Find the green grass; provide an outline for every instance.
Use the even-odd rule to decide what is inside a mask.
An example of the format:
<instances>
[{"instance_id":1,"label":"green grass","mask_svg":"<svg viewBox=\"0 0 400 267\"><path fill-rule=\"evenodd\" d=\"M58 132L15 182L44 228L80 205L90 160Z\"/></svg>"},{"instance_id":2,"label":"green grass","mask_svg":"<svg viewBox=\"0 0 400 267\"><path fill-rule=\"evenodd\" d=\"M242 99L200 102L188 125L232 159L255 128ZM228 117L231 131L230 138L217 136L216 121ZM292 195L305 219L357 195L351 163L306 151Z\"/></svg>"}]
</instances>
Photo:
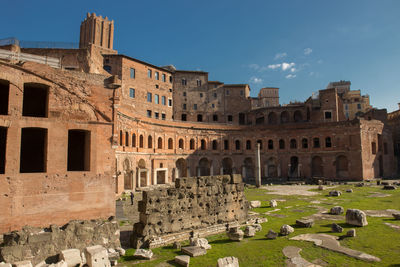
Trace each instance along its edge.
<instances>
[{"instance_id":1,"label":"green grass","mask_svg":"<svg viewBox=\"0 0 400 267\"><path fill-rule=\"evenodd\" d=\"M239 259L240 266L285 266L285 257L282 252L283 248L290 245L302 248L301 256L311 262L316 259L322 259L330 266L400 266L400 230L393 229L383 223L385 222L400 225L399 221L389 218L368 217L368 226L362 227L356 227L345 224L345 221L337 221L344 229L343 233L330 233L330 226L333 221L316 221L313 228L295 228L295 232L288 237L279 237L275 240L266 240L265 236L269 229L276 231L284 224L288 224L294 226L296 219L316 213L316 209L309 206L321 206L327 209L338 204L346 208L355 208L366 210L400 209L400 190L385 191L378 187L355 187L351 185L344 185L334 188L343 192L341 197L328 197L329 189L322 191L315 190L322 194L315 196L299 196L295 195L287 196L265 194L268 190L251 188L246 188L245 193L248 200L260 200L262 203L261 207L253 210L261 214L274 209L269 207L269 200L274 199L285 199L285 202L278 202L278 206L281 210L273 213L287 216L283 218L267 216L268 222L262 224L263 230L257 233L255 237L247 238L240 242L230 241L224 233L206 238L213 247L203 256L191 258L190 266L215 266L219 257L234 256ZM289 238L303 233L327 233L333 235L341 236L352 228L356 228L357 236L353 238L345 238L340 241L341 245L379 257L382 261L378 263L371 263L359 260L315 246L313 243L304 241L290 241ZM167 262L173 266L172 261L176 255L180 255L181 251L168 247L153 249L154 257L151 261L140 261L133 259L134 248L127 250L127 254L120 259L120 264L126 266L168 266ZM372 193L392 194L388 197L367 197ZM352 188L354 192L349 194L344 191L348 188ZM311 204L312 200L320 200L321 204ZM293 208L284 209L288 206Z\"/></svg>"}]
</instances>

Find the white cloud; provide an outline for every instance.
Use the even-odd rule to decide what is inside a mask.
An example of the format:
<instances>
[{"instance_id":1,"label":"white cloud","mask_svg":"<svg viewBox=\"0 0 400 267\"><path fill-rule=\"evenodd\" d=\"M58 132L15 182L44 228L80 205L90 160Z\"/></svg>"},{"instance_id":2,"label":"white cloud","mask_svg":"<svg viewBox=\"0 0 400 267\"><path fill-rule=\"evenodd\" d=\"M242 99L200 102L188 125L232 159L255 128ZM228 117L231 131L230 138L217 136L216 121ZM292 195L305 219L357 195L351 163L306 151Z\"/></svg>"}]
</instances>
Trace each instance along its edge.
<instances>
[{"instance_id":1,"label":"white cloud","mask_svg":"<svg viewBox=\"0 0 400 267\"><path fill-rule=\"evenodd\" d=\"M291 68L290 70L292 73L297 71L297 69L295 68Z\"/></svg>"},{"instance_id":2,"label":"white cloud","mask_svg":"<svg viewBox=\"0 0 400 267\"><path fill-rule=\"evenodd\" d=\"M264 81L260 78L254 76L250 78L250 83L257 84L259 84L263 82Z\"/></svg>"},{"instance_id":3,"label":"white cloud","mask_svg":"<svg viewBox=\"0 0 400 267\"><path fill-rule=\"evenodd\" d=\"M296 77L296 75L294 74L289 74L284 77L287 79L292 79Z\"/></svg>"},{"instance_id":4,"label":"white cloud","mask_svg":"<svg viewBox=\"0 0 400 267\"><path fill-rule=\"evenodd\" d=\"M305 48L304 51L304 55L310 55L311 54L313 50L310 48Z\"/></svg>"},{"instance_id":5,"label":"white cloud","mask_svg":"<svg viewBox=\"0 0 400 267\"><path fill-rule=\"evenodd\" d=\"M277 53L274 58L274 60L275 60L286 57L287 55L287 53L285 52L281 53Z\"/></svg>"},{"instance_id":6,"label":"white cloud","mask_svg":"<svg viewBox=\"0 0 400 267\"><path fill-rule=\"evenodd\" d=\"M291 62L293 63L289 63L283 62L282 65L282 70L285 71L295 66L295 63Z\"/></svg>"},{"instance_id":7,"label":"white cloud","mask_svg":"<svg viewBox=\"0 0 400 267\"><path fill-rule=\"evenodd\" d=\"M261 67L257 64L253 64L255 63L251 64L250 63L249 68L255 70L257 70Z\"/></svg>"},{"instance_id":8,"label":"white cloud","mask_svg":"<svg viewBox=\"0 0 400 267\"><path fill-rule=\"evenodd\" d=\"M269 67L267 68L272 69L276 69L281 67L281 64L272 64L267 66Z\"/></svg>"}]
</instances>

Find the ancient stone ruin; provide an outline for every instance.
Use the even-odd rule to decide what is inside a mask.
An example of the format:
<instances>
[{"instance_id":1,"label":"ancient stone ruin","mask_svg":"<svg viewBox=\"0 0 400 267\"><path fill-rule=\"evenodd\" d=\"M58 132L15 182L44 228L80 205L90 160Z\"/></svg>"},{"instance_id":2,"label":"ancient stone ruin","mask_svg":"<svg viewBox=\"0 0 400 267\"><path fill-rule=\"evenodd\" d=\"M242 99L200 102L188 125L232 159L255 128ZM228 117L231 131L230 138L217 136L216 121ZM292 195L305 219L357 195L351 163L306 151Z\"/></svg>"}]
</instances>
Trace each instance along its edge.
<instances>
[{"instance_id":1,"label":"ancient stone ruin","mask_svg":"<svg viewBox=\"0 0 400 267\"><path fill-rule=\"evenodd\" d=\"M246 220L248 213L248 203L244 195L244 186L241 175L235 174L231 175L208 176L185 178L176 178L175 185L165 188L159 188L149 191L143 191L143 200L139 202L140 222L136 223L133 228L133 234L131 239L133 247L137 248L144 247L157 247L172 243L177 241L188 240L192 230L196 231L199 236L204 236L226 231L226 223L239 221L240 222Z\"/></svg>"}]
</instances>

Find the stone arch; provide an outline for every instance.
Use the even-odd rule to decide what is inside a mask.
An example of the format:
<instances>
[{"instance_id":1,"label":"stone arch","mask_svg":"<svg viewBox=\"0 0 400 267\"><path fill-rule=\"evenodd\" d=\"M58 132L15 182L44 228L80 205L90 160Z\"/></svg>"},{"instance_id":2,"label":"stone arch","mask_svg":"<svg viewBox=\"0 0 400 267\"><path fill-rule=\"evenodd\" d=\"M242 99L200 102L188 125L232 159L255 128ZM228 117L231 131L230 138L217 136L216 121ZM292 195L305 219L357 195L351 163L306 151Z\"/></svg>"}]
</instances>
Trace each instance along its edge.
<instances>
[{"instance_id":1,"label":"stone arch","mask_svg":"<svg viewBox=\"0 0 400 267\"><path fill-rule=\"evenodd\" d=\"M210 174L210 170L211 162L206 158L201 158L199 162L198 171L199 176L209 176Z\"/></svg>"},{"instance_id":2,"label":"stone arch","mask_svg":"<svg viewBox=\"0 0 400 267\"><path fill-rule=\"evenodd\" d=\"M336 176L339 178L348 178L349 176L349 171L348 167L349 163L347 157L343 155L341 155L336 158Z\"/></svg>"},{"instance_id":3,"label":"stone arch","mask_svg":"<svg viewBox=\"0 0 400 267\"><path fill-rule=\"evenodd\" d=\"M257 112L255 121L256 125L264 124L264 114L262 113L258 113Z\"/></svg>"},{"instance_id":4,"label":"stone arch","mask_svg":"<svg viewBox=\"0 0 400 267\"><path fill-rule=\"evenodd\" d=\"M268 124L273 124L271 125L277 124L278 120L277 119L277 114L274 112L270 112L268 115Z\"/></svg>"},{"instance_id":5,"label":"stone arch","mask_svg":"<svg viewBox=\"0 0 400 267\"><path fill-rule=\"evenodd\" d=\"M311 169L311 173L312 177L323 177L323 161L321 157L319 156L315 156L312 158Z\"/></svg>"},{"instance_id":6,"label":"stone arch","mask_svg":"<svg viewBox=\"0 0 400 267\"><path fill-rule=\"evenodd\" d=\"M289 112L285 111L283 111L280 116L280 122L283 123L288 123L290 121L290 117Z\"/></svg>"},{"instance_id":7,"label":"stone arch","mask_svg":"<svg viewBox=\"0 0 400 267\"><path fill-rule=\"evenodd\" d=\"M233 162L231 158L225 157L227 158L223 158L222 163L222 173L220 174L229 174L229 175L233 173Z\"/></svg>"},{"instance_id":8,"label":"stone arch","mask_svg":"<svg viewBox=\"0 0 400 267\"><path fill-rule=\"evenodd\" d=\"M301 111L300 110L296 110L294 113L293 118L295 122L302 122L303 120L303 116Z\"/></svg>"},{"instance_id":9,"label":"stone arch","mask_svg":"<svg viewBox=\"0 0 400 267\"><path fill-rule=\"evenodd\" d=\"M248 157L244 159L243 166L243 174L242 174L244 179L248 180L249 179L254 179L255 177L254 170L254 166L253 159L249 157Z\"/></svg>"},{"instance_id":10,"label":"stone arch","mask_svg":"<svg viewBox=\"0 0 400 267\"><path fill-rule=\"evenodd\" d=\"M132 190L133 188L133 172L131 167L131 163L129 159L128 158L124 158L126 159L123 162L124 186L124 190Z\"/></svg>"},{"instance_id":11,"label":"stone arch","mask_svg":"<svg viewBox=\"0 0 400 267\"><path fill-rule=\"evenodd\" d=\"M173 149L173 140L174 139L170 138L168 140L168 149Z\"/></svg>"},{"instance_id":12,"label":"stone arch","mask_svg":"<svg viewBox=\"0 0 400 267\"><path fill-rule=\"evenodd\" d=\"M158 147L156 148L161 149L163 148L163 143L162 145L163 142L161 137L159 137L157 143L158 143Z\"/></svg>"},{"instance_id":13,"label":"stone arch","mask_svg":"<svg viewBox=\"0 0 400 267\"><path fill-rule=\"evenodd\" d=\"M179 158L176 162L177 177L179 178L182 177L187 177L187 161L185 159L181 158Z\"/></svg>"}]
</instances>

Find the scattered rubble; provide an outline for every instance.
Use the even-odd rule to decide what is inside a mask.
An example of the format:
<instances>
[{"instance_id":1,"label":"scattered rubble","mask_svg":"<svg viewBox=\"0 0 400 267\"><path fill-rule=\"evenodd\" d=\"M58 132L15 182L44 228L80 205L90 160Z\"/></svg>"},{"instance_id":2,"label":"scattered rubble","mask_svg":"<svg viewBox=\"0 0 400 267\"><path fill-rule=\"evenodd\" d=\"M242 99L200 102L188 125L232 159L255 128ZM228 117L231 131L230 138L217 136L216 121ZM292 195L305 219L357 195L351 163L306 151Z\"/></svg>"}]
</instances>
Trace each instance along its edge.
<instances>
[{"instance_id":1,"label":"scattered rubble","mask_svg":"<svg viewBox=\"0 0 400 267\"><path fill-rule=\"evenodd\" d=\"M201 247L195 246L188 246L186 247L182 247L181 251L186 254L190 256L191 257L195 257L199 256L204 255L207 253L207 250Z\"/></svg>"},{"instance_id":2,"label":"scattered rubble","mask_svg":"<svg viewBox=\"0 0 400 267\"><path fill-rule=\"evenodd\" d=\"M337 233L341 233L343 232L343 228L339 225L335 223L334 222L331 226L331 228L332 232Z\"/></svg>"},{"instance_id":3,"label":"scattered rubble","mask_svg":"<svg viewBox=\"0 0 400 267\"><path fill-rule=\"evenodd\" d=\"M299 219L297 220L296 221L296 225L300 226L298 227L311 228L314 224L314 220L312 219Z\"/></svg>"},{"instance_id":4,"label":"scattered rubble","mask_svg":"<svg viewBox=\"0 0 400 267\"><path fill-rule=\"evenodd\" d=\"M247 237L251 237L255 236L256 230L253 226L246 226L244 233L244 236Z\"/></svg>"},{"instance_id":5,"label":"scattered rubble","mask_svg":"<svg viewBox=\"0 0 400 267\"><path fill-rule=\"evenodd\" d=\"M276 239L278 237L278 233L274 232L276 231L270 230L269 231L266 236L267 239Z\"/></svg>"},{"instance_id":6,"label":"scattered rubble","mask_svg":"<svg viewBox=\"0 0 400 267\"><path fill-rule=\"evenodd\" d=\"M141 249L136 249L136 250L133 256L136 258L140 259L144 259L149 260L153 257L153 252L151 250Z\"/></svg>"},{"instance_id":7,"label":"scattered rubble","mask_svg":"<svg viewBox=\"0 0 400 267\"><path fill-rule=\"evenodd\" d=\"M276 205L278 205L276 200L270 200L270 207L274 208L278 206Z\"/></svg>"},{"instance_id":8,"label":"scattered rubble","mask_svg":"<svg viewBox=\"0 0 400 267\"><path fill-rule=\"evenodd\" d=\"M339 215L344 213L344 208L340 206L335 206L330 209L330 214L335 215Z\"/></svg>"},{"instance_id":9,"label":"scattered rubble","mask_svg":"<svg viewBox=\"0 0 400 267\"><path fill-rule=\"evenodd\" d=\"M190 261L190 256L184 255L178 255L180 256L175 256L175 260L174 258L175 263L181 266L188 267L189 267Z\"/></svg>"},{"instance_id":10,"label":"scattered rubble","mask_svg":"<svg viewBox=\"0 0 400 267\"><path fill-rule=\"evenodd\" d=\"M286 224L285 224L281 226L280 230L280 234L283 235L288 235L294 232L294 228Z\"/></svg>"},{"instance_id":11,"label":"scattered rubble","mask_svg":"<svg viewBox=\"0 0 400 267\"><path fill-rule=\"evenodd\" d=\"M244 234L244 232L238 227L231 227L227 233L227 234L230 240L236 241L240 241L243 240Z\"/></svg>"},{"instance_id":12,"label":"scattered rubble","mask_svg":"<svg viewBox=\"0 0 400 267\"><path fill-rule=\"evenodd\" d=\"M346 212L346 223L352 225L360 226L364 226L368 225L367 219L366 218L366 214L362 211L358 209L348 209Z\"/></svg>"},{"instance_id":13,"label":"scattered rubble","mask_svg":"<svg viewBox=\"0 0 400 267\"><path fill-rule=\"evenodd\" d=\"M239 267L239 262L237 258L235 257L227 257L223 258L219 258L217 262L217 267Z\"/></svg>"}]
</instances>

